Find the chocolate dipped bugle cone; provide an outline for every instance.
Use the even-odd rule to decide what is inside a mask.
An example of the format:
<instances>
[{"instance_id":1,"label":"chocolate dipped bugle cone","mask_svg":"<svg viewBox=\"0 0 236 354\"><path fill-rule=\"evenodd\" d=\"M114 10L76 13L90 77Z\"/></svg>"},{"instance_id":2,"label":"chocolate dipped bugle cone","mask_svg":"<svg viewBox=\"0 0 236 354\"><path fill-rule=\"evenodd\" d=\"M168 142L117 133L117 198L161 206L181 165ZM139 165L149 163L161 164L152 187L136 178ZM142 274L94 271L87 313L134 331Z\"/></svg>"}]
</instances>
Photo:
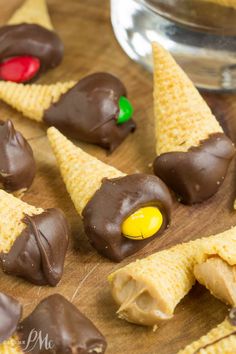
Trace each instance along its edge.
<instances>
[{"instance_id":1,"label":"chocolate dipped bugle cone","mask_svg":"<svg viewBox=\"0 0 236 354\"><path fill-rule=\"evenodd\" d=\"M52 127L48 129L48 137L54 153L64 181L73 202L78 213L82 216L86 233L90 242L100 253L114 261L119 261L131 254L144 247L149 241L145 239L135 240L125 237L122 233L122 224L124 220L141 207L152 205L162 212L163 221L153 237L163 231L167 226L169 222L171 202L171 197L167 188L162 181L153 176L139 174L127 176L118 170L100 161L74 145L56 129Z\"/></svg>"},{"instance_id":2,"label":"chocolate dipped bugle cone","mask_svg":"<svg viewBox=\"0 0 236 354\"><path fill-rule=\"evenodd\" d=\"M15 25L24 23L37 24L50 30L53 30L53 26L49 15L47 7L46 0L26 0L22 5L21 7L17 9L10 19L8 20L8 24L11 25Z\"/></svg>"},{"instance_id":3,"label":"chocolate dipped bugle cone","mask_svg":"<svg viewBox=\"0 0 236 354\"><path fill-rule=\"evenodd\" d=\"M178 354L232 354L236 352L236 309L233 308L228 316L223 323L220 324L198 340L189 345L184 349L179 351Z\"/></svg>"},{"instance_id":4,"label":"chocolate dipped bugle cone","mask_svg":"<svg viewBox=\"0 0 236 354\"><path fill-rule=\"evenodd\" d=\"M61 40L54 30L48 12L46 0L26 0L21 7L17 9L7 23L0 28L0 79L6 81L10 81L18 83L25 83L34 80L47 70L54 68L60 64L62 60L64 52L64 47Z\"/></svg>"},{"instance_id":5,"label":"chocolate dipped bugle cone","mask_svg":"<svg viewBox=\"0 0 236 354\"><path fill-rule=\"evenodd\" d=\"M59 282L62 276L65 256L68 245L68 234L69 234L67 222L63 213L58 209L50 209L44 210L30 205L1 190L0 191L0 259L3 271L9 274L21 277L37 285L44 285L48 284L54 286Z\"/></svg>"},{"instance_id":6,"label":"chocolate dipped bugle cone","mask_svg":"<svg viewBox=\"0 0 236 354\"><path fill-rule=\"evenodd\" d=\"M107 344L105 338L90 320L84 315L70 302L65 298L58 294L54 294L45 299L38 304L33 312L19 324L17 332L18 337L21 339L21 346L23 352L44 353L54 354L59 353L89 353L94 354L99 353L103 354L105 352ZM46 338L48 340L31 342L29 340L31 331L42 334L42 338Z\"/></svg>"},{"instance_id":7,"label":"chocolate dipped bugle cone","mask_svg":"<svg viewBox=\"0 0 236 354\"><path fill-rule=\"evenodd\" d=\"M31 185L35 176L36 168L33 152L30 146L27 141L20 132L16 131L11 121L7 120L6 122L0 121L0 184L2 188L9 192L13 192L15 196L21 197L25 192Z\"/></svg>"},{"instance_id":8,"label":"chocolate dipped bugle cone","mask_svg":"<svg viewBox=\"0 0 236 354\"><path fill-rule=\"evenodd\" d=\"M202 284L206 285L213 295L228 303L235 304L236 294L235 280L233 276L236 264L236 227L220 234L200 239L179 245L164 251L158 252L144 259L132 263L111 274L109 278L111 286L112 295L119 306L118 315L128 321L145 325L155 325L160 320L172 317L176 306L192 287L196 279L201 281ZM209 267L205 267L206 262L212 262L213 259L220 263L211 263L211 270L209 273ZM201 279L199 274L201 267ZM225 267L227 267L227 271L225 274Z\"/></svg>"},{"instance_id":9,"label":"chocolate dipped bugle cone","mask_svg":"<svg viewBox=\"0 0 236 354\"><path fill-rule=\"evenodd\" d=\"M235 149L233 144L229 138L224 134L222 129L208 106L190 80L168 52L158 44L154 42L153 46L154 68L154 105L155 113L157 148L156 146L157 157L154 163L154 172L173 189L183 202L187 204L191 204L204 201L216 193L224 180L226 174L230 163L235 153Z\"/></svg>"},{"instance_id":10,"label":"chocolate dipped bugle cone","mask_svg":"<svg viewBox=\"0 0 236 354\"><path fill-rule=\"evenodd\" d=\"M0 82L0 99L22 113L28 118L45 123L49 126L54 126L66 135L79 140L98 145L112 152L116 149L129 134L135 130L136 125L132 119L133 109L127 97L127 92L125 87L119 79L108 73L95 73L84 78L78 82L59 83L52 85L22 85L6 82Z\"/></svg>"},{"instance_id":11,"label":"chocolate dipped bugle cone","mask_svg":"<svg viewBox=\"0 0 236 354\"><path fill-rule=\"evenodd\" d=\"M1 315L0 334L0 354L49 353L49 354L58 353L99 353L104 354L107 346L106 339L89 319L78 310L74 305L59 294L55 294L48 297L39 303L31 314L21 322L22 307L16 300L0 292L0 311Z\"/></svg>"}]
</instances>

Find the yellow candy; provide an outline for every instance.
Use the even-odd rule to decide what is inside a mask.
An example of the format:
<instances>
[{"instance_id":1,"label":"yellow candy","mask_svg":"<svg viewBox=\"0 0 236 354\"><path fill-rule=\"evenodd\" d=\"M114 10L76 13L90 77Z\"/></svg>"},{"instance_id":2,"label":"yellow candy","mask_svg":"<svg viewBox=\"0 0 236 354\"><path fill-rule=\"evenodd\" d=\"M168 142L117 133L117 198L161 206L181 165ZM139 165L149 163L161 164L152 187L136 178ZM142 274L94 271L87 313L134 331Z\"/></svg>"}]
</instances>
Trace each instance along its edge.
<instances>
[{"instance_id":1,"label":"yellow candy","mask_svg":"<svg viewBox=\"0 0 236 354\"><path fill-rule=\"evenodd\" d=\"M147 207L141 208L130 216L123 222L122 227L122 232L125 237L136 240L142 240L150 237L157 233L161 227L163 222L163 218L162 214L158 208L149 206L151 207Z\"/></svg>"}]
</instances>

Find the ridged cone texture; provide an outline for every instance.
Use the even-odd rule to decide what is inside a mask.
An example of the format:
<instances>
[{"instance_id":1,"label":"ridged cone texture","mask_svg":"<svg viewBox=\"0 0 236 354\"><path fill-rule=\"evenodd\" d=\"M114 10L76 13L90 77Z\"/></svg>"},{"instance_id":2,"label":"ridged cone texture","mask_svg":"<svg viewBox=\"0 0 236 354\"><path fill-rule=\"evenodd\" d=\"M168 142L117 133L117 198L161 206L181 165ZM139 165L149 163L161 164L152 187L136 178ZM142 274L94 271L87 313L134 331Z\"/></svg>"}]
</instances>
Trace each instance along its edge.
<instances>
[{"instance_id":1,"label":"ridged cone texture","mask_svg":"<svg viewBox=\"0 0 236 354\"><path fill-rule=\"evenodd\" d=\"M202 1L214 3L218 5L225 6L225 7L229 7L236 8L236 1L234 0L200 0Z\"/></svg>"},{"instance_id":2,"label":"ridged cone texture","mask_svg":"<svg viewBox=\"0 0 236 354\"><path fill-rule=\"evenodd\" d=\"M0 344L0 353L3 354L24 354L23 349L22 351L19 345L19 343L20 339L17 338L17 336L14 336L12 337Z\"/></svg>"},{"instance_id":3,"label":"ridged cone texture","mask_svg":"<svg viewBox=\"0 0 236 354\"><path fill-rule=\"evenodd\" d=\"M49 30L53 30L53 27L48 11L46 0L26 0L21 7L18 8L9 20L8 23L10 25L14 25L23 23L36 24L40 25L43 27L47 28Z\"/></svg>"},{"instance_id":4,"label":"ridged cone texture","mask_svg":"<svg viewBox=\"0 0 236 354\"><path fill-rule=\"evenodd\" d=\"M29 216L41 214L43 211L43 209L34 207L24 202L10 194L0 189L0 252L8 253L10 250L13 244L17 238L25 228L27 226L22 221L26 213Z\"/></svg>"},{"instance_id":5,"label":"ridged cone texture","mask_svg":"<svg viewBox=\"0 0 236 354\"><path fill-rule=\"evenodd\" d=\"M157 140L156 151L158 155L168 152L179 151L186 152L191 146L198 146L200 141L208 138L210 134L223 131L210 109L186 74L179 66L169 52L160 45L154 42L153 47L154 73L154 102L156 138Z\"/></svg>"},{"instance_id":6,"label":"ridged cone texture","mask_svg":"<svg viewBox=\"0 0 236 354\"><path fill-rule=\"evenodd\" d=\"M122 309L122 302L117 301L117 292L123 292L129 281L135 281L138 288L138 283L145 284L147 290L151 288L152 296L156 293L156 298L166 299L165 312L170 315L173 315L176 306L180 301L189 291L195 282L194 271L194 266L204 262L211 256L218 256L229 265L236 265L236 227L219 234L178 245L172 248L154 254L144 259L132 263L111 274L109 278L111 285L113 297L118 304ZM132 322L136 322L131 318L127 318L125 313L123 317ZM118 311L119 315L122 315L119 310Z\"/></svg>"},{"instance_id":7,"label":"ridged cone texture","mask_svg":"<svg viewBox=\"0 0 236 354\"><path fill-rule=\"evenodd\" d=\"M193 241L199 243L197 248L197 252L195 254L196 264L200 264L204 262L209 258L213 256L217 256L217 255L229 265L232 266L236 265L236 227L234 227L221 233L207 238L203 238L198 241Z\"/></svg>"},{"instance_id":8,"label":"ridged cone texture","mask_svg":"<svg viewBox=\"0 0 236 354\"><path fill-rule=\"evenodd\" d=\"M155 296L155 291L158 298L165 299L166 303L162 310L167 315L171 317L176 306L180 301L189 291L196 281L193 275L194 259L194 249L190 248L185 245L179 245L168 250L162 251L144 259L132 263L110 275L109 279L112 287L117 289L116 283L119 284L120 291L123 291L123 287L128 286L127 282L133 280L138 283L146 284L148 289L152 289L152 296ZM124 318L133 322L133 318L127 318L126 310L122 311L118 310L119 317ZM113 297L116 299L115 295L112 288ZM117 304L122 306L122 302Z\"/></svg>"},{"instance_id":9,"label":"ridged cone texture","mask_svg":"<svg viewBox=\"0 0 236 354\"><path fill-rule=\"evenodd\" d=\"M52 127L48 129L48 137L63 179L69 194L74 204L77 211L80 215L88 202L100 187L103 178L114 178L124 176L124 174L118 170L104 163L92 156L88 154L81 149L77 147L55 128Z\"/></svg>"},{"instance_id":10,"label":"ridged cone texture","mask_svg":"<svg viewBox=\"0 0 236 354\"><path fill-rule=\"evenodd\" d=\"M189 345L184 349L178 352L178 354L232 354L236 352L236 338L235 333L227 338L218 341L218 340L226 336L235 331L235 327L230 324L228 320L225 321L212 330L207 334L202 337L198 340ZM207 348L199 350L198 349L205 346L209 345ZM217 343L211 344L217 341Z\"/></svg>"},{"instance_id":11,"label":"ridged cone texture","mask_svg":"<svg viewBox=\"0 0 236 354\"><path fill-rule=\"evenodd\" d=\"M49 108L51 104L57 102L61 96L61 95L65 93L77 83L73 82L58 83L49 85L38 85L34 84L30 85L18 84L19 83L0 81L0 99L15 109L20 112L25 116L33 120L40 122L43 121L44 111Z\"/></svg>"}]
</instances>

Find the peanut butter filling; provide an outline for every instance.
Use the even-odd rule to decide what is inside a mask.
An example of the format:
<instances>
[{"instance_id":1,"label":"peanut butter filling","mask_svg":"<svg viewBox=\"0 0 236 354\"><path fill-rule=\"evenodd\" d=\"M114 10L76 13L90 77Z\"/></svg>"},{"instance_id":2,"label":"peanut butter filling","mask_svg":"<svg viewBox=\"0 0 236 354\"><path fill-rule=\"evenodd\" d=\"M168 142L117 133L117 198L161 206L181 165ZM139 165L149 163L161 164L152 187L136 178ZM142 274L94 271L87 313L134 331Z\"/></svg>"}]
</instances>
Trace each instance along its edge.
<instances>
[{"instance_id":1,"label":"peanut butter filling","mask_svg":"<svg viewBox=\"0 0 236 354\"><path fill-rule=\"evenodd\" d=\"M120 318L138 324L151 326L157 324L161 320L166 320L172 317L171 309L169 307L169 299L164 297L155 289L150 281L144 281L143 279L139 278L134 279L131 275L126 272L121 272L115 275L115 280L112 287L112 293L115 300L120 306L117 312Z\"/></svg>"},{"instance_id":2,"label":"peanut butter filling","mask_svg":"<svg viewBox=\"0 0 236 354\"><path fill-rule=\"evenodd\" d=\"M136 275L135 276L126 270L125 270L114 275L114 279L112 281L112 295L117 304L120 306L117 313L120 318L137 324L151 326L155 325L161 320L169 320L173 315L173 309L171 309L171 301L168 297L168 290L164 293L147 278L143 277L142 274ZM202 263L194 265L194 275L197 281L206 287L212 294L214 296L224 302L233 306L236 306L236 266L230 266L218 256L213 256Z\"/></svg>"},{"instance_id":3,"label":"peanut butter filling","mask_svg":"<svg viewBox=\"0 0 236 354\"><path fill-rule=\"evenodd\" d=\"M194 274L198 282L205 286L213 295L224 302L233 306L235 306L236 302L236 266L230 266L218 256L215 256L208 259L203 263L199 264L194 267Z\"/></svg>"}]
</instances>

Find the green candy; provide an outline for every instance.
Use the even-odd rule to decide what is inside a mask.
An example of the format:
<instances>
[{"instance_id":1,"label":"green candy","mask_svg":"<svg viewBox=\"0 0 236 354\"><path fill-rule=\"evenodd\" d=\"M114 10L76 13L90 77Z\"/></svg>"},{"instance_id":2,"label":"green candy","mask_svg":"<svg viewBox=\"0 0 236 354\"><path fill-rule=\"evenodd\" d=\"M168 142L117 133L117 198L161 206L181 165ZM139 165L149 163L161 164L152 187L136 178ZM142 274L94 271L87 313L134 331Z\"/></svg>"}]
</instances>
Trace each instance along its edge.
<instances>
[{"instance_id":1,"label":"green candy","mask_svg":"<svg viewBox=\"0 0 236 354\"><path fill-rule=\"evenodd\" d=\"M117 120L117 124L119 125L124 123L131 119L132 116L134 111L132 106L130 102L126 97L122 96L121 96L119 100L119 106L120 110L119 115Z\"/></svg>"}]
</instances>

